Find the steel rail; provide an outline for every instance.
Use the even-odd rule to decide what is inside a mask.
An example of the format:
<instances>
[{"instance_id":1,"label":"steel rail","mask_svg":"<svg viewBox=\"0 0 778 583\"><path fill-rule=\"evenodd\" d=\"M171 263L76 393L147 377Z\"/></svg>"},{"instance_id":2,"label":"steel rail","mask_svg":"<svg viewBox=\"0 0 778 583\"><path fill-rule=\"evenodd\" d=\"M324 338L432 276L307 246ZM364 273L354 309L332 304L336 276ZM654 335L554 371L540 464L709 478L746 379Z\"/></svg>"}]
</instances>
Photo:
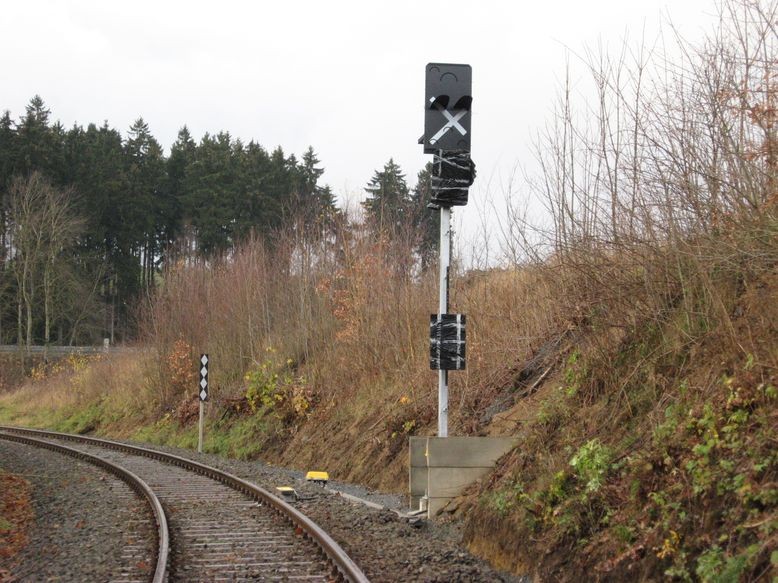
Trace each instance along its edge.
<instances>
[{"instance_id":1,"label":"steel rail","mask_svg":"<svg viewBox=\"0 0 778 583\"><path fill-rule=\"evenodd\" d=\"M146 448L103 439L57 432L0 425L0 431L66 440L85 443L147 457L187 469L218 481L260 502L265 503L279 514L287 518L295 526L299 527L306 536L320 547L333 568L332 575L351 583L369 583L369 579L340 546L325 531L309 518L291 505L261 487L231 474L204 464L178 456Z\"/></svg>"},{"instance_id":2,"label":"steel rail","mask_svg":"<svg viewBox=\"0 0 778 583\"><path fill-rule=\"evenodd\" d=\"M18 434L4 433L0 432L0 438L10 441L47 449L82 460L90 464L100 467L113 474L126 483L137 493L146 499L150 506L157 526L157 537L158 541L156 566L151 583L164 583L168 564L170 546L167 519L161 504L156 495L146 483L134 473L120 466L101 458L66 446Z\"/></svg>"}]
</instances>

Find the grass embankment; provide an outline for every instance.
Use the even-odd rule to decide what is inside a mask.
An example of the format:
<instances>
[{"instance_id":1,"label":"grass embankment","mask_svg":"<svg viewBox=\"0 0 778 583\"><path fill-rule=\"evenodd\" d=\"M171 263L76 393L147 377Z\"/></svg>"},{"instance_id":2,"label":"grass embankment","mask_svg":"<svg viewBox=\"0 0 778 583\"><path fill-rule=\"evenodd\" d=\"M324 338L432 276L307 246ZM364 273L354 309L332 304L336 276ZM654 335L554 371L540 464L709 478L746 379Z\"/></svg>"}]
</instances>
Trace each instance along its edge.
<instances>
[{"instance_id":1,"label":"grass embankment","mask_svg":"<svg viewBox=\"0 0 778 583\"><path fill-rule=\"evenodd\" d=\"M604 346L605 332L588 331L559 354L556 375L495 420L494 429L519 436L521 445L503 460L497 473L473 492L463 513L467 518L466 538L473 549L506 568L536 574L541 580L570 581L585 578L620 581L665 578L678 580L725 581L769 580L776 575L778 540L778 318L778 274L772 273L739 282L738 288L720 308L718 319L703 311L691 313L680 307L668 314L665 326L650 325L618 333ZM727 287L726 277L715 281L716 286Z\"/></svg>"},{"instance_id":2,"label":"grass embankment","mask_svg":"<svg viewBox=\"0 0 778 583\"><path fill-rule=\"evenodd\" d=\"M0 423L50 429L81 434L94 434L190 448L197 447L197 426L185 412L193 410L196 422L197 406L196 400L183 397L178 411L162 409L150 376L158 365L154 353L147 353L90 356L75 355L34 367L26 383L0 396ZM206 449L211 452L244 459L255 457L260 453L258 438L263 435L263 424L257 415L242 415L228 422L218 421L212 413L209 417ZM193 377L192 371L185 371L185 377Z\"/></svg>"}]
</instances>

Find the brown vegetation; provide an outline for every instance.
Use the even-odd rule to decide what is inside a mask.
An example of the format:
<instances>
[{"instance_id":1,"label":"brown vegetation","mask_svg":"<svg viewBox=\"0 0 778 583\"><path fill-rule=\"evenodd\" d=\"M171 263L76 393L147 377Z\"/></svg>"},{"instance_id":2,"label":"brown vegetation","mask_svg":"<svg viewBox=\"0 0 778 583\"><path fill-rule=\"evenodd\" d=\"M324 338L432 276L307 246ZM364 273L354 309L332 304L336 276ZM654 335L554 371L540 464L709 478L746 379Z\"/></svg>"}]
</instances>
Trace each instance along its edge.
<instances>
[{"instance_id":1,"label":"brown vegetation","mask_svg":"<svg viewBox=\"0 0 778 583\"><path fill-rule=\"evenodd\" d=\"M33 513L30 494L30 484L23 478L0 470L0 566L0 581L13 581L14 579L8 567L13 565L15 555L26 546L28 539L27 531L33 521Z\"/></svg>"}]
</instances>

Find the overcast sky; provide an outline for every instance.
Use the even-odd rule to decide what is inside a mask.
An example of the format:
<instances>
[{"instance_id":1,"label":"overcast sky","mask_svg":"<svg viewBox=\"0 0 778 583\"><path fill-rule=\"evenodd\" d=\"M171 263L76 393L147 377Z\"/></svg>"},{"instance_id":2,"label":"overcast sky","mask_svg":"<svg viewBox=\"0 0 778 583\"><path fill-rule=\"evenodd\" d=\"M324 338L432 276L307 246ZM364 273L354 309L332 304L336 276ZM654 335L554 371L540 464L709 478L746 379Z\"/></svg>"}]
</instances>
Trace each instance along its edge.
<instances>
[{"instance_id":1,"label":"overcast sky","mask_svg":"<svg viewBox=\"0 0 778 583\"><path fill-rule=\"evenodd\" d=\"M426 62L468 62L473 68L472 156L478 165L481 186L490 178L500 180L527 157L532 135L544 122L564 71L568 48L575 51L601 43L617 47L625 35L655 37L660 23L671 20L684 36L695 39L708 24L715 8L713 0L601 0L479 1L273 1L66 1L4 0L0 5L0 106L19 118L32 95L39 94L65 126L106 121L124 132L139 115L148 122L154 135L167 150L185 123L196 138L223 130L246 141L254 139L269 149L281 144L286 152L299 154L312 144L327 171L323 177L341 199L358 199L371 175L392 156L404 168L411 186L427 158L416 143L423 130L424 71Z\"/></svg>"}]
</instances>

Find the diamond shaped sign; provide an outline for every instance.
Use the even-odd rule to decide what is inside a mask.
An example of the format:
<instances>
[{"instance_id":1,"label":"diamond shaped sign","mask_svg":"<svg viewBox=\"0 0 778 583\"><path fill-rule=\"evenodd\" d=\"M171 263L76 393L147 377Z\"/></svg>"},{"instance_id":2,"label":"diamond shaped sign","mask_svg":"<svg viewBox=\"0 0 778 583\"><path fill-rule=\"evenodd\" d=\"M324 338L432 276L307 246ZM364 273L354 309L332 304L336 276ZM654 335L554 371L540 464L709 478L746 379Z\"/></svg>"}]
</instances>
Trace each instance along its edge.
<instances>
[{"instance_id":1,"label":"diamond shaped sign","mask_svg":"<svg viewBox=\"0 0 778 583\"><path fill-rule=\"evenodd\" d=\"M200 385L199 397L201 401L206 401L208 398L208 367L209 359L207 354L202 354L200 358L201 368L199 372L200 376L199 387Z\"/></svg>"}]
</instances>

